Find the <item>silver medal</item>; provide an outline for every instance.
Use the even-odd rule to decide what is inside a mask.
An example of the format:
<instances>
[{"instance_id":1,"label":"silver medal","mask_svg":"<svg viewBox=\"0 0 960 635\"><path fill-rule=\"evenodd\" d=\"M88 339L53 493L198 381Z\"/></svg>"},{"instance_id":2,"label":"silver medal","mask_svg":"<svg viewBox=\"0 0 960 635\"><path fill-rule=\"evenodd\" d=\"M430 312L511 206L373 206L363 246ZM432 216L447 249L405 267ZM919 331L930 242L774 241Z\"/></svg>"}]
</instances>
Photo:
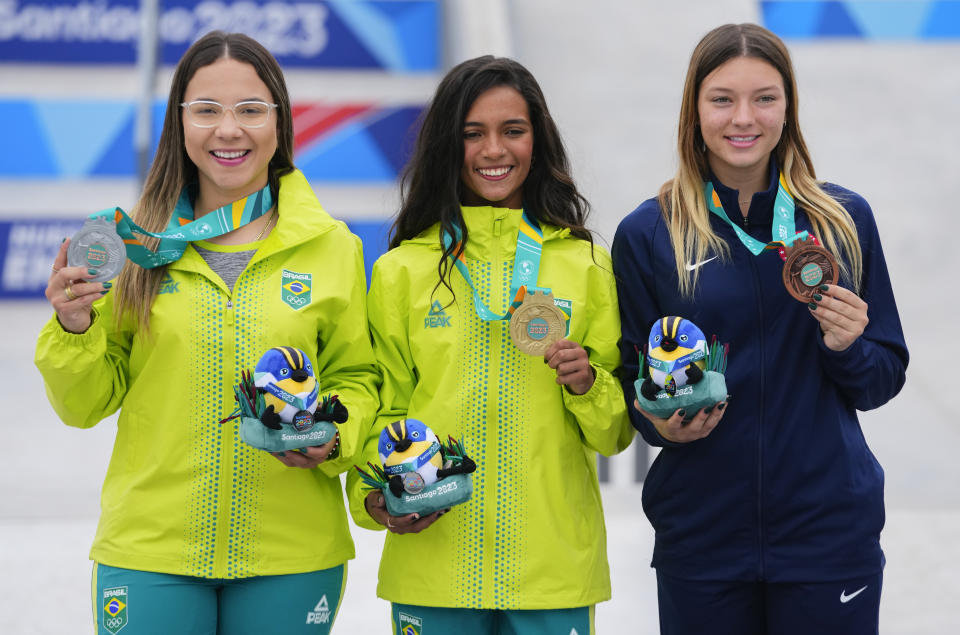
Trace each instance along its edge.
<instances>
[{"instance_id":1,"label":"silver medal","mask_svg":"<svg viewBox=\"0 0 960 635\"><path fill-rule=\"evenodd\" d=\"M425 482L422 476L416 472L408 472L403 474L402 478L403 486L406 492L410 494L418 494L425 488Z\"/></svg>"},{"instance_id":2,"label":"silver medal","mask_svg":"<svg viewBox=\"0 0 960 635\"><path fill-rule=\"evenodd\" d=\"M115 278L122 269L126 260L126 249L112 222L104 217L99 216L87 219L79 231L72 237L67 253L67 266L80 266L98 271L97 275L89 279L90 282L103 282Z\"/></svg>"}]
</instances>

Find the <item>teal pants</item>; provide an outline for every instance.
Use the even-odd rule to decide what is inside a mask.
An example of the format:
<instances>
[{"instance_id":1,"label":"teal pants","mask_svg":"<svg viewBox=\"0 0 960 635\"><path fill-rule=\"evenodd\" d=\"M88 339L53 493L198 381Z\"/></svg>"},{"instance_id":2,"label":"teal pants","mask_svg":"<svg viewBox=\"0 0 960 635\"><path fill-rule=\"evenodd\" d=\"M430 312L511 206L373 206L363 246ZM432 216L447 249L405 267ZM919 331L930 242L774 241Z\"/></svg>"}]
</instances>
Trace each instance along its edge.
<instances>
[{"instance_id":1,"label":"teal pants","mask_svg":"<svg viewBox=\"0 0 960 635\"><path fill-rule=\"evenodd\" d=\"M531 610L486 610L420 606L391 603L392 635L429 635L440 633L465 635L594 635L594 606L563 609Z\"/></svg>"},{"instance_id":2,"label":"teal pants","mask_svg":"<svg viewBox=\"0 0 960 635\"><path fill-rule=\"evenodd\" d=\"M94 626L96 635L144 635L162 633L185 635L293 635L297 634L326 635L330 632L341 599L346 577L346 565L307 573L232 579L211 579L117 568L94 563L92 581Z\"/></svg>"}]
</instances>

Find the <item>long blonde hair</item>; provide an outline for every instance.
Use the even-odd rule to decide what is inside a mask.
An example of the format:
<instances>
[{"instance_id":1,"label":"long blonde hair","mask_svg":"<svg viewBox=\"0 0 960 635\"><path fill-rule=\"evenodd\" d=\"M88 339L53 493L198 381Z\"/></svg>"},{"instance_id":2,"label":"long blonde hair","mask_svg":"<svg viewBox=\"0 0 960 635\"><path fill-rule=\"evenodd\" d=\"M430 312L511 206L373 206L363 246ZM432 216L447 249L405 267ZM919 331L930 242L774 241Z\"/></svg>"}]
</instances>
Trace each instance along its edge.
<instances>
[{"instance_id":1,"label":"long blonde hair","mask_svg":"<svg viewBox=\"0 0 960 635\"><path fill-rule=\"evenodd\" d=\"M753 57L768 62L780 73L786 93L786 125L774 152L788 187L798 206L803 208L812 226L813 232L838 261L842 277L858 290L862 274L862 256L854 223L848 212L821 188L799 126L796 80L788 51L782 41L771 32L755 24L727 24L710 31L699 43L692 54L685 81L679 122L678 141L679 166L676 175L660 188L658 199L669 228L681 293L689 298L694 294L699 274L699 268L689 271L684 264L705 260L711 252L724 258L729 255L729 246L712 231L710 214L703 196L703 182L708 178L709 168L703 139L699 125L698 98L703 80L717 67L735 57Z\"/></svg>"},{"instance_id":2,"label":"long blonde hair","mask_svg":"<svg viewBox=\"0 0 960 635\"><path fill-rule=\"evenodd\" d=\"M143 191L131 214L136 223L148 231L159 232L167 227L183 187L197 179L197 169L186 153L184 132L180 108L189 82L198 69L225 58L250 64L268 88L277 107L277 149L269 164L268 177L273 197L276 202L279 190L279 178L293 170L293 131L290 101L284 78L278 63L262 45L244 34L213 31L202 37L189 48L179 62L173 77L163 126L154 160L149 171ZM166 265L148 270L128 261L117 280L115 291L115 319L118 326L127 315L144 331L148 331L151 306L166 271ZM154 249L159 240L149 237L140 237L146 246Z\"/></svg>"}]
</instances>

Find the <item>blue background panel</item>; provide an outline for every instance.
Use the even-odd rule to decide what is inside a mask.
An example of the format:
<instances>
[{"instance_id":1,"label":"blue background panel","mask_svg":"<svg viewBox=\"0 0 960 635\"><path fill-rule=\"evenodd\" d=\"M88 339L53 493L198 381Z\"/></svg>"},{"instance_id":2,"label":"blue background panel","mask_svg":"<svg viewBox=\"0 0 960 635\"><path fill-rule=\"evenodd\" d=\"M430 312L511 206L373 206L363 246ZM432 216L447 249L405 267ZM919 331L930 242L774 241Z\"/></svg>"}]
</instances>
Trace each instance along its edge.
<instances>
[{"instance_id":1,"label":"blue background panel","mask_svg":"<svg viewBox=\"0 0 960 635\"><path fill-rule=\"evenodd\" d=\"M762 21L765 26L784 38L803 39L826 39L915 40L960 39L960 0L765 0L760 2Z\"/></svg>"},{"instance_id":2,"label":"blue background panel","mask_svg":"<svg viewBox=\"0 0 960 635\"><path fill-rule=\"evenodd\" d=\"M939 39L960 39L960 2L936 2L931 9L921 33L921 37L932 40Z\"/></svg>"},{"instance_id":3,"label":"blue background panel","mask_svg":"<svg viewBox=\"0 0 960 635\"><path fill-rule=\"evenodd\" d=\"M266 46L284 67L314 67L348 69L377 69L396 72L431 72L439 69L439 10L437 0L228 0L213 2L198 0L164 0L161 4L158 24L160 57L165 64L175 64L192 42L213 29L246 33ZM140 23L139 0L22 0L7 2L0 2L0 62L134 64Z\"/></svg>"},{"instance_id":4,"label":"blue background panel","mask_svg":"<svg viewBox=\"0 0 960 635\"><path fill-rule=\"evenodd\" d=\"M47 136L43 130L41 120L32 103L23 100L0 102L0 136L7 151L0 152L0 175L7 177L17 177L56 174L58 168L56 158L44 141ZM8 151L14 148L15 152Z\"/></svg>"}]
</instances>

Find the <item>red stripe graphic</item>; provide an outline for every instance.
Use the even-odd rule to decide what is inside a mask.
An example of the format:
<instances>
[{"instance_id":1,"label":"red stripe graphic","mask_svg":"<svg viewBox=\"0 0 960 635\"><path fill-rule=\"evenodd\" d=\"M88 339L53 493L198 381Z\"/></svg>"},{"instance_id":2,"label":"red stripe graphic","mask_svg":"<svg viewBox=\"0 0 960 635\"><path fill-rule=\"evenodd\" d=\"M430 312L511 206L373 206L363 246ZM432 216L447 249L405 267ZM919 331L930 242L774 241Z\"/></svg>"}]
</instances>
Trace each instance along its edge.
<instances>
[{"instance_id":1,"label":"red stripe graphic","mask_svg":"<svg viewBox=\"0 0 960 635\"><path fill-rule=\"evenodd\" d=\"M374 104L328 104L320 102L302 103L292 105L294 133L294 150L297 151L344 123L354 119L360 118L375 108Z\"/></svg>"}]
</instances>

